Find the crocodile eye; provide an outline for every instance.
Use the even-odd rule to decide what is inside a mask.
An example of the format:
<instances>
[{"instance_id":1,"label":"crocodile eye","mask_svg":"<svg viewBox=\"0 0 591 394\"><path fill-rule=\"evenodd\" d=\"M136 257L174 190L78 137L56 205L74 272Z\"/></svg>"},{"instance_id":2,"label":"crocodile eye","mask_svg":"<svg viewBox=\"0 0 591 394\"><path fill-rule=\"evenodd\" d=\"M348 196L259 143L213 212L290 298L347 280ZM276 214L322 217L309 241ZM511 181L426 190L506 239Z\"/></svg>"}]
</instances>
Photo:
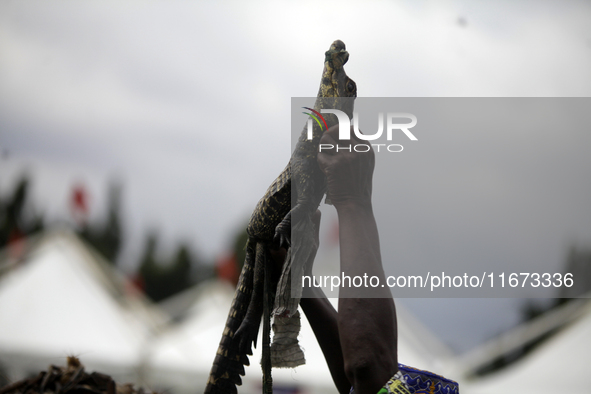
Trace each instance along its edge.
<instances>
[{"instance_id":1,"label":"crocodile eye","mask_svg":"<svg viewBox=\"0 0 591 394\"><path fill-rule=\"evenodd\" d=\"M347 85L347 89L350 93L351 92L354 90L355 86L353 82L351 81L349 81Z\"/></svg>"}]
</instances>

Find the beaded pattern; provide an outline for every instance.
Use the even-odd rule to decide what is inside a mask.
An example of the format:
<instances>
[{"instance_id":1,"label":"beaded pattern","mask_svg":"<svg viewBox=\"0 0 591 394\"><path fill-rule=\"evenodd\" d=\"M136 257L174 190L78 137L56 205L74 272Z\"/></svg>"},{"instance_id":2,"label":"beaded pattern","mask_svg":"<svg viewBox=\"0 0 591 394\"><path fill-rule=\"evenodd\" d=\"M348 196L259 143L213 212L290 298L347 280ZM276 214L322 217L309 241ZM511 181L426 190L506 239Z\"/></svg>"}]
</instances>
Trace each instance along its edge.
<instances>
[{"instance_id":1,"label":"beaded pattern","mask_svg":"<svg viewBox=\"0 0 591 394\"><path fill-rule=\"evenodd\" d=\"M418 369L401 364L399 364L399 370L380 390L377 394L459 394L459 387L458 383L454 381L428 371ZM353 388L351 388L350 394L354 394Z\"/></svg>"}]
</instances>

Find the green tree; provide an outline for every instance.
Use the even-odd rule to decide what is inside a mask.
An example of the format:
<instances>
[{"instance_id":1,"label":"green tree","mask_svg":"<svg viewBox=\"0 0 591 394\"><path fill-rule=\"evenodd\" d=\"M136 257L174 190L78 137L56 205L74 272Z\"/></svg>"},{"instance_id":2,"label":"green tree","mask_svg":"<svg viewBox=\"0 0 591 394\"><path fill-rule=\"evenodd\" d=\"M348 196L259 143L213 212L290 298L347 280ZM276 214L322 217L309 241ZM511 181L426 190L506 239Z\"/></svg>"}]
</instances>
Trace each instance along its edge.
<instances>
[{"instance_id":1,"label":"green tree","mask_svg":"<svg viewBox=\"0 0 591 394\"><path fill-rule=\"evenodd\" d=\"M42 216L35 214L32 205L28 200L29 186L30 182L27 175L23 175L17 183L13 193L4 200L0 200L0 247L4 247L11 242L41 230L43 227L43 221Z\"/></svg>"},{"instance_id":2,"label":"green tree","mask_svg":"<svg viewBox=\"0 0 591 394\"><path fill-rule=\"evenodd\" d=\"M144 290L148 296L154 300L158 295L154 289L158 289L158 279L159 273L155 255L157 242L156 234L152 233L147 236L146 246L140 261L139 272Z\"/></svg>"},{"instance_id":3,"label":"green tree","mask_svg":"<svg viewBox=\"0 0 591 394\"><path fill-rule=\"evenodd\" d=\"M157 302L189 288L198 282L212 276L212 269L200 264L191 252L188 246L184 244L180 244L170 260L163 263L158 261L156 256L157 242L156 234L150 234L147 238L146 247L140 262L139 274L141 276L145 292L153 301ZM194 271L195 267L201 267L199 269Z\"/></svg>"},{"instance_id":4,"label":"green tree","mask_svg":"<svg viewBox=\"0 0 591 394\"><path fill-rule=\"evenodd\" d=\"M235 238L233 250L236 257L236 262L238 266L238 272L241 272L244 262L246 255L246 244L248 239L248 235L246 229L246 225L243 230L238 233Z\"/></svg>"},{"instance_id":5,"label":"green tree","mask_svg":"<svg viewBox=\"0 0 591 394\"><path fill-rule=\"evenodd\" d=\"M117 182L112 182L109 187L108 196L108 205L106 219L95 224L88 224L84 226L80 232L80 235L99 251L109 262L115 264L122 244L121 215L121 202L122 186Z\"/></svg>"},{"instance_id":6,"label":"green tree","mask_svg":"<svg viewBox=\"0 0 591 394\"><path fill-rule=\"evenodd\" d=\"M194 282L192 278L192 258L188 248L184 245L180 245L170 266L168 271L169 291L173 294L189 288Z\"/></svg>"}]
</instances>

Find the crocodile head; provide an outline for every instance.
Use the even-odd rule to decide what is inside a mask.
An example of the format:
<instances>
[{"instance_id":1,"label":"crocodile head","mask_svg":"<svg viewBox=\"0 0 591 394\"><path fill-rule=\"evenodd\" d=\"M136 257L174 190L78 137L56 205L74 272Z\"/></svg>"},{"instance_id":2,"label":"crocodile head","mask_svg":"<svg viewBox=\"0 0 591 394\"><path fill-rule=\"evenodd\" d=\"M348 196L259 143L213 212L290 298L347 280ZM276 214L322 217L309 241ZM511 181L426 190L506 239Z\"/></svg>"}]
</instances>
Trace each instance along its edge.
<instances>
[{"instance_id":1,"label":"crocodile head","mask_svg":"<svg viewBox=\"0 0 591 394\"><path fill-rule=\"evenodd\" d=\"M339 109L347 114L351 119L353 109L354 99L357 95L357 89L356 84L352 79L348 77L344 69L344 66L348 60L349 54L346 50L345 44L339 40L335 40L332 44L329 50L325 52L325 59L323 73L315 107L320 108L330 108Z\"/></svg>"}]
</instances>

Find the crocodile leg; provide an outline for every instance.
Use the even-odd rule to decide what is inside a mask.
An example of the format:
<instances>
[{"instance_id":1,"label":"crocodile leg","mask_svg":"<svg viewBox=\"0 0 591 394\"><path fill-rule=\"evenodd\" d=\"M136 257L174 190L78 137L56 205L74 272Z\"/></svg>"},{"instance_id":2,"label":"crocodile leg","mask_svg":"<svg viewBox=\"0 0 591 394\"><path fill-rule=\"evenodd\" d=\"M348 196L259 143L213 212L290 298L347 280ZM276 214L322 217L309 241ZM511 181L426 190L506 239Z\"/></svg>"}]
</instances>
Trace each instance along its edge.
<instances>
[{"instance_id":1,"label":"crocodile leg","mask_svg":"<svg viewBox=\"0 0 591 394\"><path fill-rule=\"evenodd\" d=\"M235 334L235 338L239 343L239 348L240 352L252 355L252 343L256 348L256 341L263 311L264 282L265 278L265 248L261 243L257 243L256 250L256 254L254 268L254 278L252 286L252 293L246 314L243 320Z\"/></svg>"}]
</instances>

